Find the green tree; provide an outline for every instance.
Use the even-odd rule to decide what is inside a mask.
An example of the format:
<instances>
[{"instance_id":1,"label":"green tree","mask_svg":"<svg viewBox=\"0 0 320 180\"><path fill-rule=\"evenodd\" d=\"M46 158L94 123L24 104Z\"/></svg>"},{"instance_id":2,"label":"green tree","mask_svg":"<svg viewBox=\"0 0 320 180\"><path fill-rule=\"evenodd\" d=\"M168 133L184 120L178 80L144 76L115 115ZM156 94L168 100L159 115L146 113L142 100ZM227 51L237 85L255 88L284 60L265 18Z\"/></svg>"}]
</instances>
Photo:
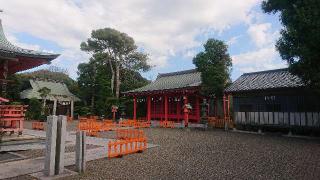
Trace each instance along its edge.
<instances>
[{"instance_id":1,"label":"green tree","mask_svg":"<svg viewBox=\"0 0 320 180\"><path fill-rule=\"evenodd\" d=\"M44 87L38 90L38 92L40 93L40 97L44 100L43 101L42 116L44 113L45 115L46 103L47 98L51 91L52 90L46 87Z\"/></svg>"},{"instance_id":2,"label":"green tree","mask_svg":"<svg viewBox=\"0 0 320 180\"><path fill-rule=\"evenodd\" d=\"M232 61L230 56L227 51L227 45L222 41L214 39L209 39L204 45L204 51L199 53L194 57L193 62L197 68L201 73L203 93L207 95L214 96L218 97L222 95L225 88L230 82L230 74L232 66Z\"/></svg>"},{"instance_id":3,"label":"green tree","mask_svg":"<svg viewBox=\"0 0 320 180\"><path fill-rule=\"evenodd\" d=\"M289 65L289 69L292 73L297 75L308 85L316 89L320 89L320 64L319 60L320 54L320 4L320 0L266 0L262 2L262 8L266 14L267 13L279 14L280 20L283 26L280 39L276 42L276 47L280 54L283 60L287 61Z\"/></svg>"},{"instance_id":4,"label":"green tree","mask_svg":"<svg viewBox=\"0 0 320 180\"><path fill-rule=\"evenodd\" d=\"M145 54L138 51L138 48L135 44L134 40L129 36L114 29L110 28L105 28L103 29L93 30L91 34L91 38L88 39L87 42L82 42L80 46L82 51L90 52L94 54L100 54L103 56L106 63L110 69L111 75L111 81L110 86L112 94L117 98L119 98L120 90L121 69L130 69L134 71L138 71L141 70L146 71L150 69L150 67L147 63L148 56Z\"/></svg>"},{"instance_id":5,"label":"green tree","mask_svg":"<svg viewBox=\"0 0 320 180\"><path fill-rule=\"evenodd\" d=\"M41 118L41 114L42 110L41 112L42 107L41 103L38 99L34 98L30 98L28 105L29 104L26 114L26 117L30 120L38 120Z\"/></svg>"}]
</instances>

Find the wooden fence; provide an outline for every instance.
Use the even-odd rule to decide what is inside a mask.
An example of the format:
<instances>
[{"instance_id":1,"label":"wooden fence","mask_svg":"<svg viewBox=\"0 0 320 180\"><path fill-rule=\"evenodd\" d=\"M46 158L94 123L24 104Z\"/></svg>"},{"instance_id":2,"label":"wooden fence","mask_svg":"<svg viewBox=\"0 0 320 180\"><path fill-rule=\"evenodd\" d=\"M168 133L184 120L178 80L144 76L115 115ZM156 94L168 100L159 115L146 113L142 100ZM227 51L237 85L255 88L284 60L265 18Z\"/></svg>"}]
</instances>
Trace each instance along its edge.
<instances>
[{"instance_id":1,"label":"wooden fence","mask_svg":"<svg viewBox=\"0 0 320 180\"><path fill-rule=\"evenodd\" d=\"M286 126L297 126L308 127L319 128L320 126L320 112L235 112L234 115L234 119L236 124L251 125L265 125Z\"/></svg>"}]
</instances>

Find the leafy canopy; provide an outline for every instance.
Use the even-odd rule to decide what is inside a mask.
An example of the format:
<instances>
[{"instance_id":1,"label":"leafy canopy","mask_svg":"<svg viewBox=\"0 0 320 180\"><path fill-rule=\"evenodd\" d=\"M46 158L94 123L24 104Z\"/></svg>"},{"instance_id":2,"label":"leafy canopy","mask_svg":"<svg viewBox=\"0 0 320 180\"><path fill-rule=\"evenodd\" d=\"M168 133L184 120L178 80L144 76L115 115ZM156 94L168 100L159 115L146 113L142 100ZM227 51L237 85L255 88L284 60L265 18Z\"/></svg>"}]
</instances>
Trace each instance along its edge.
<instances>
[{"instance_id":1,"label":"leafy canopy","mask_svg":"<svg viewBox=\"0 0 320 180\"><path fill-rule=\"evenodd\" d=\"M225 88L230 82L230 73L232 65L232 61L230 56L227 51L227 45L222 41L214 39L209 39L204 45L204 51L199 53L194 57L193 62L197 68L201 73L202 82L203 90L204 94L209 95L218 96L222 96L223 92Z\"/></svg>"},{"instance_id":2,"label":"leafy canopy","mask_svg":"<svg viewBox=\"0 0 320 180\"><path fill-rule=\"evenodd\" d=\"M93 30L91 34L91 38L88 39L87 42L82 42L80 46L81 50L94 53L99 53L106 54L107 58L111 58L112 62L116 63L123 67L123 68L127 68L133 70L141 70L146 71L150 69L150 67L147 63L148 55L140 52L138 52L138 48L135 44L133 38L129 36L125 33L123 33L111 28L105 28L103 29Z\"/></svg>"},{"instance_id":3,"label":"leafy canopy","mask_svg":"<svg viewBox=\"0 0 320 180\"><path fill-rule=\"evenodd\" d=\"M280 54L283 60L287 61L289 65L289 69L292 73L297 75L302 78L306 84L316 89L320 89L320 45L320 0L266 0L262 2L262 9L267 13L279 13L281 22L284 27L281 31L281 37L277 42L276 47Z\"/></svg>"}]
</instances>

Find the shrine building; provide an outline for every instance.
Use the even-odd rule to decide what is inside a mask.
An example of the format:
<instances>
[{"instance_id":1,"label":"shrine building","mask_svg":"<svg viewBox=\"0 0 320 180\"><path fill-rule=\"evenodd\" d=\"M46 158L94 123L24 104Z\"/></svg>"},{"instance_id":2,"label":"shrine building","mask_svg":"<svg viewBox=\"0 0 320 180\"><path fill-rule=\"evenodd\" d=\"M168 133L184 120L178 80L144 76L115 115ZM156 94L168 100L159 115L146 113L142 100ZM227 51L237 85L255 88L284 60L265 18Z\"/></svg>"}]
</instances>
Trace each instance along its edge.
<instances>
[{"instance_id":1,"label":"shrine building","mask_svg":"<svg viewBox=\"0 0 320 180\"><path fill-rule=\"evenodd\" d=\"M189 122L198 123L200 122L200 106L204 99L208 99L208 97L205 97L200 94L201 80L201 73L195 69L191 69L193 70L188 70L163 74L159 74L155 81L143 87L129 91L123 93L123 95L133 97L134 110L133 115L133 119L137 119L137 109L140 108L147 108L146 117L142 117L149 121L152 120L170 120L180 122L184 120L184 115L183 108L186 104L190 104L192 108L189 113ZM137 101L146 101L145 106L139 107Z\"/></svg>"}]
</instances>

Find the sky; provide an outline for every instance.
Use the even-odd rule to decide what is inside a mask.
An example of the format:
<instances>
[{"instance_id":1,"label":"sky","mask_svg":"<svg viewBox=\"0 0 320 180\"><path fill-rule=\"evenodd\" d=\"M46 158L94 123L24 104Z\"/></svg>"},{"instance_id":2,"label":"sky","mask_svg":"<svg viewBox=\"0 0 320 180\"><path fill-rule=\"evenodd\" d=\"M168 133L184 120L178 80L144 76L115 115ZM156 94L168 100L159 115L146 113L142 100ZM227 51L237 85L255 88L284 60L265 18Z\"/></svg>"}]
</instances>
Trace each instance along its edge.
<instances>
[{"instance_id":1,"label":"sky","mask_svg":"<svg viewBox=\"0 0 320 180\"><path fill-rule=\"evenodd\" d=\"M222 40L228 45L228 51L232 59L233 65L231 77L233 81L244 73L288 67L285 61L281 60L279 53L275 50L275 44L280 34L281 26L278 15L270 14L264 14L261 9L261 0L137 0L27 0L0 0L0 9L4 11L0 15L5 33L9 41L18 46L29 49L62 54L50 64L66 69L73 79L77 79L77 67L79 63L88 62L90 55L80 50L80 43L88 39L92 30L101 28L110 27L126 33L133 38L141 51L149 55L149 64L153 66L152 70L141 74L149 80L155 80L158 74L196 68L192 63L193 57L203 50L203 45L209 37ZM47 64L34 69L47 68Z\"/></svg>"}]
</instances>

